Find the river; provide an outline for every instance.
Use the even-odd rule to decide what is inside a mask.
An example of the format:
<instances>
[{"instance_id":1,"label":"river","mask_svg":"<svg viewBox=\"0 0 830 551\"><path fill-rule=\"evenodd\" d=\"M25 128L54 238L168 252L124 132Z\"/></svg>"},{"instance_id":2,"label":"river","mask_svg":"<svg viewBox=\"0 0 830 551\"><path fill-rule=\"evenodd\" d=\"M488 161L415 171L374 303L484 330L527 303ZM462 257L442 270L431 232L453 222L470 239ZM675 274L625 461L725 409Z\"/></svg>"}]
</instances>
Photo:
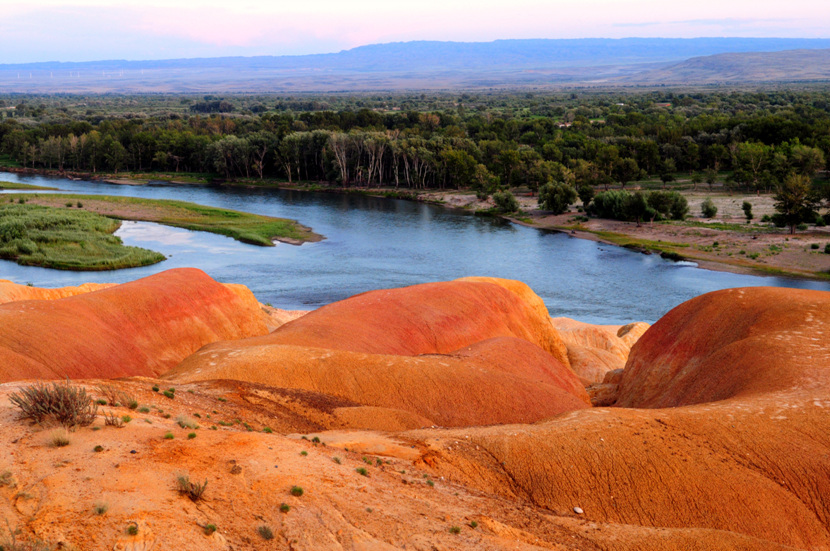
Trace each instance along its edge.
<instances>
[{"instance_id":1,"label":"river","mask_svg":"<svg viewBox=\"0 0 830 551\"><path fill-rule=\"evenodd\" d=\"M617 247L415 202L341 194L168 184L129 186L0 172L0 180L55 187L67 192L184 200L200 204L298 220L327 238L321 242L295 246L279 243L274 249L247 245L216 234L190 231L141 222L125 222L117 233L126 244L157 250L169 259L153 266L106 272L73 272L21 266L9 261L0 261L0 278L42 287L76 285L85 282L126 282L175 267L198 267L219 281L241 283L249 287L261 302L285 309L311 309L364 291L479 275L518 279L530 285L544 300L552 316L566 316L590 323L615 324L642 321L652 323L681 302L703 293L724 288L760 285L830 290L830 283L775 277L748 276L700 269L690 263L676 263Z\"/></svg>"}]
</instances>

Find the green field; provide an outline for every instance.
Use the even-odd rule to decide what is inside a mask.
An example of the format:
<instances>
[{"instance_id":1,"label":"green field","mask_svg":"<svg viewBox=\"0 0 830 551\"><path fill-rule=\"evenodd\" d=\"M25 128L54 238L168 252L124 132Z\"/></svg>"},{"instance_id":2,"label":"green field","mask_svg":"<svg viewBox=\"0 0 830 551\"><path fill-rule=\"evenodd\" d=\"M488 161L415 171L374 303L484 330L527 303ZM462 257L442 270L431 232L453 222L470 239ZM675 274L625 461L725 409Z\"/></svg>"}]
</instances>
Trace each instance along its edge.
<instances>
[{"instance_id":1,"label":"green field","mask_svg":"<svg viewBox=\"0 0 830 551\"><path fill-rule=\"evenodd\" d=\"M166 258L159 253L141 248L124 246L119 238L111 234L121 225L118 220L76 209L71 210L17 203L1 203L0 208L0 258L15 261L19 264L39 266L57 269L85 271L110 270L149 265L162 261Z\"/></svg>"}]
</instances>

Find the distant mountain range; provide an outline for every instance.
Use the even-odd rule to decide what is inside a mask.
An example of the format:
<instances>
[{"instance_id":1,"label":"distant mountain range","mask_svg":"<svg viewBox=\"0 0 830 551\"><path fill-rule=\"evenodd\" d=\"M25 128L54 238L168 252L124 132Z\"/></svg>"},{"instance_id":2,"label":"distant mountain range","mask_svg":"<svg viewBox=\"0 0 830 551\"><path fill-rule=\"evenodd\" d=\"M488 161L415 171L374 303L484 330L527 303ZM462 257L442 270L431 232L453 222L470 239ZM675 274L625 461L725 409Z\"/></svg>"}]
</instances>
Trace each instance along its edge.
<instances>
[{"instance_id":1,"label":"distant mountain range","mask_svg":"<svg viewBox=\"0 0 830 551\"><path fill-rule=\"evenodd\" d=\"M300 56L265 56L135 61L49 62L0 66L0 92L269 92L396 90L578 86L583 85L696 84L830 80L830 39L714 38L676 39L631 38L627 39L501 40L484 43L471 43L426 41L369 45L337 53Z\"/></svg>"}]
</instances>

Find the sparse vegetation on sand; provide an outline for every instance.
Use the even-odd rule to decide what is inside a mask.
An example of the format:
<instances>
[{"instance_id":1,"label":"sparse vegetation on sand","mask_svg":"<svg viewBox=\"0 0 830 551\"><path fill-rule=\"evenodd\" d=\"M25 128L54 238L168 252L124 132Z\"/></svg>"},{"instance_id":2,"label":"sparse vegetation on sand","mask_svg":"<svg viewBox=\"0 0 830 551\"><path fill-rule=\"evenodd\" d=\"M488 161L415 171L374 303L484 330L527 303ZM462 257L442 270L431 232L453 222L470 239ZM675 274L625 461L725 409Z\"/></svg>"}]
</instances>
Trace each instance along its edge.
<instances>
[{"instance_id":1,"label":"sparse vegetation on sand","mask_svg":"<svg viewBox=\"0 0 830 551\"><path fill-rule=\"evenodd\" d=\"M0 190L57 190L58 188L19 183L11 182L0 181Z\"/></svg>"},{"instance_id":2,"label":"sparse vegetation on sand","mask_svg":"<svg viewBox=\"0 0 830 551\"><path fill-rule=\"evenodd\" d=\"M187 474L184 474L177 477L177 491L181 494L186 496L193 501L198 501L203 498L208 483L207 479L202 483L192 482Z\"/></svg>"}]
</instances>

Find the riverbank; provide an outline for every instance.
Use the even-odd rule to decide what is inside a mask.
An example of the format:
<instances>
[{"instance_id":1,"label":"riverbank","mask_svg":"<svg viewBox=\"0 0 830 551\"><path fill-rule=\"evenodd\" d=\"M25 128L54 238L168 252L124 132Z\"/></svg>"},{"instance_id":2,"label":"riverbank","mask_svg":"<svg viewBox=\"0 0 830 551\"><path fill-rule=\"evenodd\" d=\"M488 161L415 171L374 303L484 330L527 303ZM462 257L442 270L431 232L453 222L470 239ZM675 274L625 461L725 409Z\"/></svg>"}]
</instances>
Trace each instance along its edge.
<instances>
[{"instance_id":1,"label":"riverbank","mask_svg":"<svg viewBox=\"0 0 830 551\"><path fill-rule=\"evenodd\" d=\"M780 276L826 281L830 280L830 255L823 253L830 240L830 229L812 227L807 231L789 235L786 231L758 221L765 215L774 214L772 197L768 195L732 194L716 190L680 190L689 202L691 216L684 222L645 223L638 227L635 223L584 217L576 204L570 212L556 217L539 210L535 197L518 195L522 214L502 217L516 223L540 229L566 232L572 236L625 247L648 254L661 254L668 259L693 261L703 269L753 275ZM118 183L145 184L154 181L182 184L208 184L256 189L269 188L403 199L437 205L466 212L494 215L492 200L481 201L469 191L414 190L389 188L338 187L316 182L291 183L274 180L257 180L225 181L194 174L155 174L118 175ZM700 202L708 196L719 209L715 219L699 218ZM744 200L753 204L754 220L748 225L740 208ZM55 171L15 169L14 172L63 176ZM91 179L113 182L117 175L99 175ZM78 179L82 175L62 175Z\"/></svg>"}]
</instances>

